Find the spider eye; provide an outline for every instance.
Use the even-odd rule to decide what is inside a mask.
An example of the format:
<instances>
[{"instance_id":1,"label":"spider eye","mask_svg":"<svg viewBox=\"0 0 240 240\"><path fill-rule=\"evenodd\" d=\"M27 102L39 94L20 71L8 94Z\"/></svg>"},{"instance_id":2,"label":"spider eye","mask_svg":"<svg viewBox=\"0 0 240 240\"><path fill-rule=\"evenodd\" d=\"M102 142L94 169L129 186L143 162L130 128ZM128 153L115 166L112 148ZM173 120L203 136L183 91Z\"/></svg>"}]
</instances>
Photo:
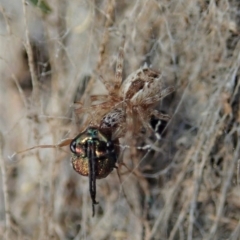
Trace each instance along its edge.
<instances>
[{"instance_id":1,"label":"spider eye","mask_svg":"<svg viewBox=\"0 0 240 240\"><path fill-rule=\"evenodd\" d=\"M76 141L77 140L73 140L70 145L70 149L72 153L73 152L75 155L76 153L76 144L77 146Z\"/></svg>"}]
</instances>

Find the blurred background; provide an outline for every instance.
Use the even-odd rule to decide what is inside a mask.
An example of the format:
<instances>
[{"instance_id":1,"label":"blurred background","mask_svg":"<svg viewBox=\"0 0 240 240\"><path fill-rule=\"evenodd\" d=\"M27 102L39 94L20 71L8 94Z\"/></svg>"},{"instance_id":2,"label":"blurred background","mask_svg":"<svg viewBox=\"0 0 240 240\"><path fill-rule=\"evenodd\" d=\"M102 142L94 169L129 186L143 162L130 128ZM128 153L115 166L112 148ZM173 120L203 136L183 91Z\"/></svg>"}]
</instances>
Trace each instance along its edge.
<instances>
[{"instance_id":1,"label":"blurred background","mask_svg":"<svg viewBox=\"0 0 240 240\"><path fill-rule=\"evenodd\" d=\"M183 239L240 239L240 110L239 106L240 90L239 74L240 54L239 32L240 16L240 4L238 0L202 0L192 1L142 0L134 1L98 0L94 1L80 0L63 1L49 0L10 1L0 0L0 162L1 166L0 189L0 239ZM163 100L156 108L170 115L172 119L167 123L151 119L150 125L161 135L161 139L153 144L154 138L141 132L133 143L121 138L122 150L127 144L128 148L123 153L123 161L130 170L123 169L120 182L116 169L106 178L97 181L97 197L96 216L92 219L92 212L88 178L78 175L71 166L71 154L68 146L58 149L39 149L30 151L10 157L16 152L40 144L56 144L66 138L73 138L87 126L81 124L84 115L75 113L73 102L78 101L88 102L90 95L108 93L99 79L99 75L110 82L114 78L116 61L123 34L126 38L124 52L124 79L146 63L164 75L164 86L176 86L176 91ZM147 145L153 146L151 150L136 150Z\"/></svg>"}]
</instances>

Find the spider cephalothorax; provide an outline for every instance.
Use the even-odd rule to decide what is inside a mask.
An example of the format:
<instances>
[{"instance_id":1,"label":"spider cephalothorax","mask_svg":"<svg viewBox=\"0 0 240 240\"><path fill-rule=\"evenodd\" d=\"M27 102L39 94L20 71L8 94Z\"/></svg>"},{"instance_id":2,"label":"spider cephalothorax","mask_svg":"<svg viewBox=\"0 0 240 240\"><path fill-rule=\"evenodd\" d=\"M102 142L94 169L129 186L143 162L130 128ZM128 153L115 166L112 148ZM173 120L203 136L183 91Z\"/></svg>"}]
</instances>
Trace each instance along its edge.
<instances>
[{"instance_id":1,"label":"spider cephalothorax","mask_svg":"<svg viewBox=\"0 0 240 240\"><path fill-rule=\"evenodd\" d=\"M94 214L94 204L97 204L95 197L96 197L96 179L106 178L112 170L116 167L116 163L119 153L118 145L119 145L118 138L113 141L111 139L111 131L108 129L101 129L97 127L88 127L87 129L75 137L72 141L70 145L70 149L73 153L72 158L72 164L75 171L84 176L89 176L89 190L91 195L93 210L93 216Z\"/></svg>"}]
</instances>

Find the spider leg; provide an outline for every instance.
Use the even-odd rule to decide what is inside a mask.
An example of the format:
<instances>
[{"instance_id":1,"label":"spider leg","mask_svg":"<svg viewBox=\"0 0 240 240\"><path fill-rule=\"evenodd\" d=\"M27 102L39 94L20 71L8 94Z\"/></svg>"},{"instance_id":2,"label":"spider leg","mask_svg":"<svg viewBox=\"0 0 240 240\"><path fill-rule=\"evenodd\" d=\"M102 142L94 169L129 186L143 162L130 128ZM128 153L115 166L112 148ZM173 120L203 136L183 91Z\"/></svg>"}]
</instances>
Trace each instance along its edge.
<instances>
[{"instance_id":1,"label":"spider leg","mask_svg":"<svg viewBox=\"0 0 240 240\"><path fill-rule=\"evenodd\" d=\"M53 145L39 145L23 150L13 153L11 156L8 157L11 159L15 157L15 155L16 155L32 150L40 148L59 148L69 145L73 139L63 139L60 143Z\"/></svg>"},{"instance_id":2,"label":"spider leg","mask_svg":"<svg viewBox=\"0 0 240 240\"><path fill-rule=\"evenodd\" d=\"M119 50L118 57L116 65L116 72L114 82L114 88L115 90L119 89L120 86L122 82L123 63L124 57L124 48L125 40L125 36L123 36L122 42L120 47Z\"/></svg>"},{"instance_id":3,"label":"spider leg","mask_svg":"<svg viewBox=\"0 0 240 240\"><path fill-rule=\"evenodd\" d=\"M160 92L159 94L152 97L150 97L144 100L144 104L153 104L159 101L164 98L168 95L175 91L175 87L171 86L169 87L168 87L161 91Z\"/></svg>"},{"instance_id":4,"label":"spider leg","mask_svg":"<svg viewBox=\"0 0 240 240\"><path fill-rule=\"evenodd\" d=\"M137 109L137 112L141 122L146 129L151 133L155 135L158 140L160 140L160 137L154 130L151 126L149 122L145 120L144 121L143 114L143 110L139 107L135 108Z\"/></svg>"},{"instance_id":5,"label":"spider leg","mask_svg":"<svg viewBox=\"0 0 240 240\"><path fill-rule=\"evenodd\" d=\"M130 201L129 200L125 191L124 187L123 186L123 182L121 177L120 170L121 169L117 168L117 174L120 182L121 188L123 195L125 198L128 205L132 211L133 213L134 211L133 210L134 208ZM122 166L122 163L121 164Z\"/></svg>"},{"instance_id":6,"label":"spider leg","mask_svg":"<svg viewBox=\"0 0 240 240\"><path fill-rule=\"evenodd\" d=\"M96 101L107 101L109 96L107 95L91 95L90 98L92 103Z\"/></svg>"},{"instance_id":7,"label":"spider leg","mask_svg":"<svg viewBox=\"0 0 240 240\"><path fill-rule=\"evenodd\" d=\"M132 201L131 198L128 197L128 195L125 190L124 185L123 183L130 177L128 176L127 175L124 181L121 176L127 173L133 174L138 180L137 180L145 193L146 199L150 199L150 194L148 184L146 180L138 169L134 169L132 170L122 161L120 161L118 165L120 166L117 168L117 172L121 187L121 190L124 196L129 207L133 214L137 217L139 217L139 215L136 210ZM120 169L123 165L127 170L126 172L122 173L121 174Z\"/></svg>"},{"instance_id":8,"label":"spider leg","mask_svg":"<svg viewBox=\"0 0 240 240\"><path fill-rule=\"evenodd\" d=\"M88 113L89 111L89 107L83 107L81 106L77 108L76 107L75 112L77 114Z\"/></svg>"},{"instance_id":9,"label":"spider leg","mask_svg":"<svg viewBox=\"0 0 240 240\"><path fill-rule=\"evenodd\" d=\"M133 111L130 105L129 107L127 102L126 105L127 103L126 112L126 117L127 133L127 137L131 139L134 131L134 123L133 116L134 118L133 114Z\"/></svg>"},{"instance_id":10,"label":"spider leg","mask_svg":"<svg viewBox=\"0 0 240 240\"><path fill-rule=\"evenodd\" d=\"M114 108L119 104L118 101L119 103L119 98L116 96L108 94L109 95L94 95L90 96L91 104L91 106L89 107L94 108L100 106L101 106L102 109L106 109L110 111L110 110ZM113 102L114 104L115 102L118 103L117 105L113 106ZM93 103L96 102L99 101L99 103Z\"/></svg>"},{"instance_id":11,"label":"spider leg","mask_svg":"<svg viewBox=\"0 0 240 240\"><path fill-rule=\"evenodd\" d=\"M110 94L114 92L114 86L111 84L113 83L111 83L106 80L101 76L99 76L99 80L103 83L105 87Z\"/></svg>"},{"instance_id":12,"label":"spider leg","mask_svg":"<svg viewBox=\"0 0 240 240\"><path fill-rule=\"evenodd\" d=\"M74 101L74 104L79 104L81 106L84 104L80 101Z\"/></svg>"},{"instance_id":13,"label":"spider leg","mask_svg":"<svg viewBox=\"0 0 240 240\"><path fill-rule=\"evenodd\" d=\"M124 182L122 178L122 175L127 173L131 173L136 177L138 178L139 177L139 173L138 175L135 170L131 170L123 161L122 159L123 157L123 152L121 155L121 160L119 160L118 164L117 173L120 183L121 189L120 187L120 191L122 191L124 198L125 198L128 205L130 209L135 216L139 217L134 210L134 206L133 204L128 197L126 191L125 191L123 182ZM122 174L120 170L122 166L124 166L127 170L127 172L123 173ZM120 159L120 156L119 157Z\"/></svg>"},{"instance_id":14,"label":"spider leg","mask_svg":"<svg viewBox=\"0 0 240 240\"><path fill-rule=\"evenodd\" d=\"M83 105L75 109L75 112L78 114L84 114L82 113L88 114L93 117L92 114L94 111L94 115L95 115L103 111L108 112L111 107L111 103L108 101L103 102L94 104L93 104L88 107L83 107Z\"/></svg>"},{"instance_id":15,"label":"spider leg","mask_svg":"<svg viewBox=\"0 0 240 240\"><path fill-rule=\"evenodd\" d=\"M160 113L159 111L155 110L152 111L152 115L153 115L157 118L161 120L168 121L170 120L170 116L167 114Z\"/></svg>"}]
</instances>

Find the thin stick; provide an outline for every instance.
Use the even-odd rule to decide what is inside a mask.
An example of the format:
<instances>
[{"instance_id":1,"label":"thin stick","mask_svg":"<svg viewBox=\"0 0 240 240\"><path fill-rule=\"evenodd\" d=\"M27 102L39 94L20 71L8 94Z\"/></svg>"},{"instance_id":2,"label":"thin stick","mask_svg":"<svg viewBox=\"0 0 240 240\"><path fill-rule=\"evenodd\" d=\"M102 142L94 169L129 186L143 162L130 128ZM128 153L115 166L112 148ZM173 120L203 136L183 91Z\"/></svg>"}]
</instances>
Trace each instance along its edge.
<instances>
[{"instance_id":1,"label":"thin stick","mask_svg":"<svg viewBox=\"0 0 240 240\"><path fill-rule=\"evenodd\" d=\"M33 95L37 103L38 103L39 97L39 93L37 77L35 72L34 65L34 61L32 49L30 42L28 26L27 25L27 18L26 9L25 0L22 0L23 13L24 23L25 29L26 43L24 43L28 57L28 63L31 76L31 78L33 89Z\"/></svg>"},{"instance_id":2,"label":"thin stick","mask_svg":"<svg viewBox=\"0 0 240 240\"><path fill-rule=\"evenodd\" d=\"M99 56L97 64L96 70L98 73L100 69L103 64L104 57L105 53L106 46L109 38L109 28L113 22L113 16L115 8L115 0L109 0L107 6L106 15L107 17L104 28L104 33L102 39L102 41L100 45ZM89 93L92 89L94 81L93 77L91 77L91 78L84 93L81 98L83 100Z\"/></svg>"},{"instance_id":3,"label":"thin stick","mask_svg":"<svg viewBox=\"0 0 240 240\"><path fill-rule=\"evenodd\" d=\"M7 181L6 168L5 163L3 157L2 150L3 152L4 141L2 133L0 131L0 163L2 179L2 185L4 198L5 216L6 227L5 230L4 239L9 240L10 238L10 229L11 225L10 218L10 209L8 192Z\"/></svg>"},{"instance_id":4,"label":"thin stick","mask_svg":"<svg viewBox=\"0 0 240 240\"><path fill-rule=\"evenodd\" d=\"M224 181L222 182L224 183L221 190L221 194L220 196L218 208L217 207L216 219L210 230L210 233L207 239L213 239L214 236L216 232L221 218L223 213L225 201L226 201L227 193L228 190L231 185L232 178L235 170L236 165L238 161L239 154L240 148L240 142L239 139L234 153L234 155L232 161L230 162L230 166L228 170L227 175Z\"/></svg>"}]
</instances>

